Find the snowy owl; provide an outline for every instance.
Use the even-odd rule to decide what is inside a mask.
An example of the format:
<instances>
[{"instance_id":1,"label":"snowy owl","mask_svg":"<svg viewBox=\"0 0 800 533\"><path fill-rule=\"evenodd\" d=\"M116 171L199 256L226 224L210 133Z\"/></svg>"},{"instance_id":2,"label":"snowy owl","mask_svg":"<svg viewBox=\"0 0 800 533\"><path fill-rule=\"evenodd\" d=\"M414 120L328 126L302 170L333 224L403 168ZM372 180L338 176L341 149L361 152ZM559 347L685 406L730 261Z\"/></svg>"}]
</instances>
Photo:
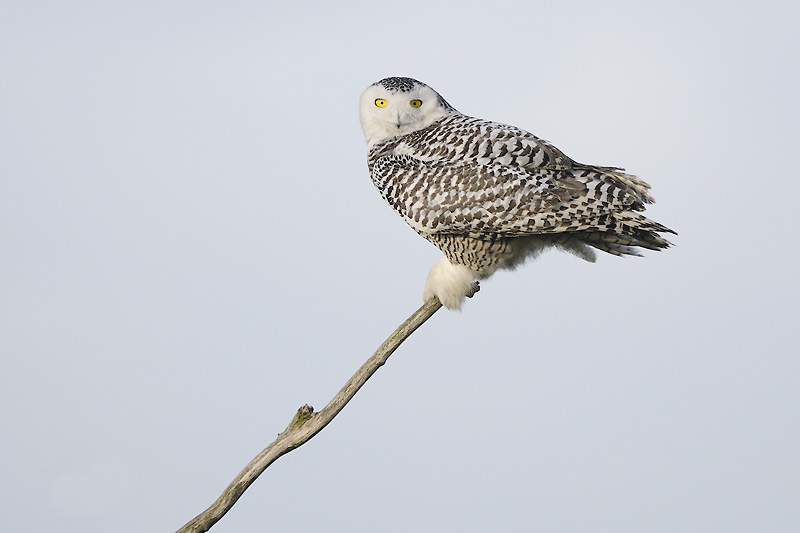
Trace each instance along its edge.
<instances>
[{"instance_id":1,"label":"snowy owl","mask_svg":"<svg viewBox=\"0 0 800 533\"><path fill-rule=\"evenodd\" d=\"M370 85L360 97L360 120L368 145L368 166L371 178L384 199L414 230L444 252L444 257L434 264L427 278L423 300L437 297L445 307L456 310L479 289L478 283L500 269L511 269L548 248L560 248L593 262L596 249L616 255L640 255L635 247L658 250L671 246L659 233L675 233L668 228L639 214L652 199L648 184L620 168L585 165L572 160L551 144L519 128L467 116L457 111L436 91L420 81L404 77L390 77Z\"/></svg>"}]
</instances>

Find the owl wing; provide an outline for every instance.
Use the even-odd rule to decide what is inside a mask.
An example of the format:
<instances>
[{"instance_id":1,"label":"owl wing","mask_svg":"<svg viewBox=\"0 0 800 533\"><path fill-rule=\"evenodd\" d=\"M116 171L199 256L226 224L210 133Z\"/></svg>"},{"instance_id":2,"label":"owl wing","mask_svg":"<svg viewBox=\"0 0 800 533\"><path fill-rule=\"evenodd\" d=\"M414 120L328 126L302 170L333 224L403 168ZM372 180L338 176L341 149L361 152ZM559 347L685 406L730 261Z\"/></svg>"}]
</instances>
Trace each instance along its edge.
<instances>
[{"instance_id":1,"label":"owl wing","mask_svg":"<svg viewBox=\"0 0 800 533\"><path fill-rule=\"evenodd\" d=\"M480 238L508 237L569 231L604 230L614 223L614 214L624 213L644 223L648 219L632 212L643 210L643 204L653 201L648 193L649 185L617 168L584 165L576 162L552 145L523 130L513 127L460 115L449 117L433 126L373 147L369 160L373 181L385 198L415 230L424 233L456 234ZM657 224L648 231L669 231Z\"/></svg>"},{"instance_id":2,"label":"owl wing","mask_svg":"<svg viewBox=\"0 0 800 533\"><path fill-rule=\"evenodd\" d=\"M641 210L642 198L628 187L600 171L587 169L567 170L541 168L534 171L497 164L484 165L460 161L425 161L406 155L384 157L375 162L372 172L373 180L387 202L418 232L432 234L455 234L478 238L492 238L599 229L605 223L602 219L616 213Z\"/></svg>"}]
</instances>

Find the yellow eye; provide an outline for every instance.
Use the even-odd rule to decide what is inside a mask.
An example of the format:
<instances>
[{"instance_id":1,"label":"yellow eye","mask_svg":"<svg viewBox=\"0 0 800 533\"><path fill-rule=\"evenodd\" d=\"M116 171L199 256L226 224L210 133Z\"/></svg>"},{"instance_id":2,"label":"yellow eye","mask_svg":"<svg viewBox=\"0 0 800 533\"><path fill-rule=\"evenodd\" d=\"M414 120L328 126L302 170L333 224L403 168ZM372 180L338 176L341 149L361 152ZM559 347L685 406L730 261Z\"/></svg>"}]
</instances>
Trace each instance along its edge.
<instances>
[{"instance_id":1,"label":"yellow eye","mask_svg":"<svg viewBox=\"0 0 800 533\"><path fill-rule=\"evenodd\" d=\"M421 107L422 103L422 101L418 99L414 99L409 102L412 107L417 108Z\"/></svg>"},{"instance_id":2,"label":"yellow eye","mask_svg":"<svg viewBox=\"0 0 800 533\"><path fill-rule=\"evenodd\" d=\"M384 99L380 99L380 98L375 100L375 105L378 107L384 107L387 105L387 101Z\"/></svg>"}]
</instances>

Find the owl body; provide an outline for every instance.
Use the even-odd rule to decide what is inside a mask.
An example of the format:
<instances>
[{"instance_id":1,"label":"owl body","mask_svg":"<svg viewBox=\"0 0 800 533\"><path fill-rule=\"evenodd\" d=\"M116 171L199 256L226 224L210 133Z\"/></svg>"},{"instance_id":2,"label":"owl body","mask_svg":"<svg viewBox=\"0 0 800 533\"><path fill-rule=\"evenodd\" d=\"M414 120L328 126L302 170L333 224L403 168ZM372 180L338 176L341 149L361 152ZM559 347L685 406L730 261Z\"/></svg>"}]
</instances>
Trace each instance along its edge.
<instances>
[{"instance_id":1,"label":"owl body","mask_svg":"<svg viewBox=\"0 0 800 533\"><path fill-rule=\"evenodd\" d=\"M513 268L545 249L556 246L593 262L595 248L616 255L639 255L635 247L659 250L671 244L658 234L672 231L640 214L645 204L654 201L648 193L649 185L617 168L579 164L549 143L519 128L462 115L429 86L409 78L386 78L369 87L361 97L361 121L369 145L368 166L373 183L385 200L412 228L446 254L430 271L423 298L438 297L447 308L456 309L477 290L477 282L502 268Z\"/></svg>"}]
</instances>

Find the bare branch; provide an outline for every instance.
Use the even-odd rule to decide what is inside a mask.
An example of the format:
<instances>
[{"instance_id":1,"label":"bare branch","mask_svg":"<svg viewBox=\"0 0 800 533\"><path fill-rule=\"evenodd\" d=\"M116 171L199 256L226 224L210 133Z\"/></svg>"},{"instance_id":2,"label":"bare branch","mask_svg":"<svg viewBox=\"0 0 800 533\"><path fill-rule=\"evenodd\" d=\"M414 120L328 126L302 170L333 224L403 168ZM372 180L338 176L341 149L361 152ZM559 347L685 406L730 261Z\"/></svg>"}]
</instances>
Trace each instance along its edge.
<instances>
[{"instance_id":1,"label":"bare branch","mask_svg":"<svg viewBox=\"0 0 800 533\"><path fill-rule=\"evenodd\" d=\"M443 307L437 298L427 301L396 330L358 370L322 411L315 413L312 406L305 405L298 410L285 430L268 446L255 457L235 478L211 506L177 531L177 533L198 533L207 531L228 512L245 491L265 469L281 456L304 444L329 424L373 374L384 364L401 343L438 310Z\"/></svg>"}]
</instances>

